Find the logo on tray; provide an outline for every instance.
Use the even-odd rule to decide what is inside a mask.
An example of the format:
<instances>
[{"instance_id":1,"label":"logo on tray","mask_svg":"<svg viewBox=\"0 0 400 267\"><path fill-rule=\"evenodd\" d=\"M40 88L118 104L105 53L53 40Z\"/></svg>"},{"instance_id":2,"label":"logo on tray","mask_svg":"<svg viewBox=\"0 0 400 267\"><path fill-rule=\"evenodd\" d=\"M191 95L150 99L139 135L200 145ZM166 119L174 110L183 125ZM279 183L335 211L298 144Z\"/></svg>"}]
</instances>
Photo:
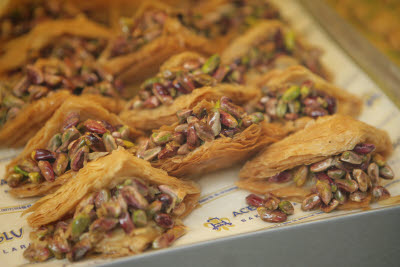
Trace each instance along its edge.
<instances>
[{"instance_id":1,"label":"logo on tray","mask_svg":"<svg viewBox=\"0 0 400 267\"><path fill-rule=\"evenodd\" d=\"M19 239L22 238L23 234L23 228L18 229L20 230L12 230L8 232L6 232L0 233L0 244L3 244L1 243L11 241L17 238Z\"/></svg>"},{"instance_id":2,"label":"logo on tray","mask_svg":"<svg viewBox=\"0 0 400 267\"><path fill-rule=\"evenodd\" d=\"M231 223L229 219L224 217L225 218L220 218L216 217L212 218L210 217L204 225L206 227L216 231L226 230L228 231L230 227L234 227L235 225L232 223Z\"/></svg>"}]
</instances>

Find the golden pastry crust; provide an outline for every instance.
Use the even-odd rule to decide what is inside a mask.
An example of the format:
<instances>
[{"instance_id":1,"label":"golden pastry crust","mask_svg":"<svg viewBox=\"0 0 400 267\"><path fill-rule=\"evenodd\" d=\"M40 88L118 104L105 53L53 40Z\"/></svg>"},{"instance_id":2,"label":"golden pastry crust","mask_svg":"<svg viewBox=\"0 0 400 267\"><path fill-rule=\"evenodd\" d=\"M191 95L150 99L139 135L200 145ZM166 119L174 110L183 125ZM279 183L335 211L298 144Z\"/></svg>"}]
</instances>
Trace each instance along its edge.
<instances>
[{"instance_id":1,"label":"golden pastry crust","mask_svg":"<svg viewBox=\"0 0 400 267\"><path fill-rule=\"evenodd\" d=\"M171 175L178 177L196 176L217 170L227 168L243 161L247 159L256 153L262 148L281 139L287 135L287 131L280 126L281 125L263 122L252 125L232 137L226 137L222 136L215 140L206 142L202 145L189 153L185 155L178 155L168 158L162 159L152 162L152 166L163 169ZM201 110L205 108L208 110L214 107L209 101L201 101L194 109ZM174 131L178 123L168 126L164 126L159 129L161 131Z\"/></svg>"},{"instance_id":2,"label":"golden pastry crust","mask_svg":"<svg viewBox=\"0 0 400 267\"><path fill-rule=\"evenodd\" d=\"M258 88L267 87L270 92L278 91L286 88L291 85L297 85L301 86L302 83L306 81L311 81L316 89L325 93L335 98L337 102L337 114L348 115L356 118L360 115L362 108L362 101L359 97L348 92L334 85L313 73L303 66L298 65L296 66L291 66L284 70L273 70L256 79L252 85ZM303 117L293 121L287 121L285 124L289 131L297 131L304 128L307 123L313 119L309 117Z\"/></svg>"},{"instance_id":3,"label":"golden pastry crust","mask_svg":"<svg viewBox=\"0 0 400 267\"><path fill-rule=\"evenodd\" d=\"M311 193L311 188L308 186L299 187L292 181L285 183L269 183L264 180L256 179L241 179L235 183L238 187L252 192L258 194L262 195L267 193L271 193L276 196L280 198L288 200L297 202L301 202L305 197Z\"/></svg>"},{"instance_id":4,"label":"golden pastry crust","mask_svg":"<svg viewBox=\"0 0 400 267\"><path fill-rule=\"evenodd\" d=\"M25 64L43 48L58 38L63 35L70 35L91 38L95 38L110 39L113 35L112 31L104 27L89 20L83 16L78 16L78 17L71 19L50 20L39 24L27 34L7 42L1 49L5 52L0 58L0 74L20 68Z\"/></svg>"},{"instance_id":5,"label":"golden pastry crust","mask_svg":"<svg viewBox=\"0 0 400 267\"><path fill-rule=\"evenodd\" d=\"M304 129L268 147L255 158L245 164L240 173L240 178L255 179L263 179L300 165L308 165L325 159L329 157L354 148L358 143L372 143L376 147L375 151L385 156L390 155L393 149L390 138L386 132L347 116L339 115L328 116L317 119L315 123L308 124Z\"/></svg>"},{"instance_id":6,"label":"golden pastry crust","mask_svg":"<svg viewBox=\"0 0 400 267\"><path fill-rule=\"evenodd\" d=\"M96 192L104 188L111 189L129 177L136 177L158 185L165 184L177 190L179 196L181 196L189 212L195 207L194 198L198 197L200 192L199 188L193 183L183 181L167 175L165 171L153 168L149 163L134 156L123 149L114 150L110 155L88 163L84 168L79 171L75 177L53 194L44 197L23 213L28 213L32 212L27 219L29 225L36 228L56 221L71 213L80 201L91 192ZM182 197L186 196L190 197L187 199Z\"/></svg>"},{"instance_id":7,"label":"golden pastry crust","mask_svg":"<svg viewBox=\"0 0 400 267\"><path fill-rule=\"evenodd\" d=\"M152 162L152 166L163 169L171 175L179 177L196 176L200 175L221 169L227 168L243 161L255 154L261 148L279 140L276 137L285 135L280 132L282 130L279 126L270 124L264 127L269 127L271 132L274 132L279 136L273 137L261 134L263 133L261 125L253 125L236 135L232 138L228 137L223 137L210 142L207 142L195 150L186 155L180 155L165 159Z\"/></svg>"},{"instance_id":8,"label":"golden pastry crust","mask_svg":"<svg viewBox=\"0 0 400 267\"><path fill-rule=\"evenodd\" d=\"M277 32L280 31L284 34L289 31L289 28L283 23L277 20L265 20L258 23L247 31L246 33L236 38L223 52L221 56L221 60L223 64L229 64L233 62L237 59L247 55L251 48L257 47L267 40L273 40ZM305 53L311 53L311 51L320 51L319 49L307 43L301 37L296 36L296 44ZM318 61L319 69L318 74L328 80L332 80L330 72L323 66L319 60ZM250 71L248 76L246 78L246 83L250 84L260 76ZM291 65L295 62L285 60L284 64L278 65L282 67L286 65Z\"/></svg>"},{"instance_id":9,"label":"golden pastry crust","mask_svg":"<svg viewBox=\"0 0 400 267\"><path fill-rule=\"evenodd\" d=\"M206 86L195 90L189 94L180 96L174 100L172 105L162 105L154 109L123 110L120 114L120 118L128 125L140 130L146 131L158 128L164 125L172 124L178 121L176 114L179 110L192 108L202 100L216 100L224 96L230 97L234 103L241 104L245 103L253 99L259 98L260 94L259 90L255 88L239 86L240 85L220 84L212 87Z\"/></svg>"},{"instance_id":10,"label":"golden pastry crust","mask_svg":"<svg viewBox=\"0 0 400 267\"><path fill-rule=\"evenodd\" d=\"M348 115L356 118L360 115L362 108L362 102L359 97L344 90L334 85L313 73L305 67L297 65L299 66L292 66L284 70L274 70L260 77L253 85L259 88L266 86L271 91L276 91L283 87L286 85L301 85L303 82L308 80L313 82L318 91L321 91L333 97L337 100L337 114Z\"/></svg>"},{"instance_id":11,"label":"golden pastry crust","mask_svg":"<svg viewBox=\"0 0 400 267\"><path fill-rule=\"evenodd\" d=\"M0 147L22 147L38 132L53 115L60 106L64 103L67 98L72 97L68 90L59 90L29 104L13 119L6 122L0 130ZM124 101L119 99L115 99L94 94L86 94L81 98L85 98L88 102L97 103L106 109L112 112L118 113L124 105Z\"/></svg>"},{"instance_id":12,"label":"golden pastry crust","mask_svg":"<svg viewBox=\"0 0 400 267\"><path fill-rule=\"evenodd\" d=\"M78 112L82 120L91 119L104 120L113 125L122 125L123 123L116 115L109 112L100 106L94 104L90 97L84 96L77 97L75 96L70 96L67 100L63 99L65 102L46 123L29 141L21 153L7 165L5 177L8 177L13 170L13 167L21 160L30 156L33 150L47 147L48 142L55 134L59 132L66 117L71 112ZM68 172L59 177L53 182L44 182L36 185L32 184L27 184L10 190L10 193L16 197L22 198L47 194L54 191L72 177L75 175L71 172ZM141 133L131 128L130 134L132 139L141 135Z\"/></svg>"},{"instance_id":13,"label":"golden pastry crust","mask_svg":"<svg viewBox=\"0 0 400 267\"><path fill-rule=\"evenodd\" d=\"M206 59L205 57L198 53L193 51L185 51L176 55L172 56L165 61L163 63L160 67L159 72L163 72L167 70L179 69L184 68L185 63L192 61L205 61Z\"/></svg>"},{"instance_id":14,"label":"golden pastry crust","mask_svg":"<svg viewBox=\"0 0 400 267\"><path fill-rule=\"evenodd\" d=\"M212 43L207 39L196 34L184 26L176 18L168 17L164 23L162 35L141 47L137 51L112 58L110 54L111 50L109 46L101 56L99 62L109 71L125 82L137 82L156 73L160 65L171 56L189 50L197 51L206 55L210 55L217 51ZM143 3L143 5L136 14L134 18L139 18L147 9L159 9L171 13L172 8L154 1L147 3Z\"/></svg>"}]
</instances>

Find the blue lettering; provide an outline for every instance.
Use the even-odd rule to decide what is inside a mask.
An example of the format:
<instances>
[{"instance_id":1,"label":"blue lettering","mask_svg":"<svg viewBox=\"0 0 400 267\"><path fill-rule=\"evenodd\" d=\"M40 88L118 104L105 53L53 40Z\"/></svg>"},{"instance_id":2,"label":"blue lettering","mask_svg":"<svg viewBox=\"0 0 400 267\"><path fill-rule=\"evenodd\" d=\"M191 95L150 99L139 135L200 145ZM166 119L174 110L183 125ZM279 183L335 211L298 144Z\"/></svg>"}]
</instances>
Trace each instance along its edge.
<instances>
[{"instance_id":1,"label":"blue lettering","mask_svg":"<svg viewBox=\"0 0 400 267\"><path fill-rule=\"evenodd\" d=\"M21 249L26 249L26 246L25 245L21 245L20 248Z\"/></svg>"},{"instance_id":2,"label":"blue lettering","mask_svg":"<svg viewBox=\"0 0 400 267\"><path fill-rule=\"evenodd\" d=\"M13 247L12 250L13 251L17 251L17 249Z\"/></svg>"},{"instance_id":3,"label":"blue lettering","mask_svg":"<svg viewBox=\"0 0 400 267\"><path fill-rule=\"evenodd\" d=\"M8 237L6 232L3 232L3 234L6 240L8 241L14 239L12 237L10 238Z\"/></svg>"},{"instance_id":4,"label":"blue lettering","mask_svg":"<svg viewBox=\"0 0 400 267\"><path fill-rule=\"evenodd\" d=\"M249 211L253 211L257 209L258 208L251 206L249 206L247 207Z\"/></svg>"},{"instance_id":5,"label":"blue lettering","mask_svg":"<svg viewBox=\"0 0 400 267\"><path fill-rule=\"evenodd\" d=\"M245 211L247 207L240 209L241 214L246 213L250 212L249 211Z\"/></svg>"},{"instance_id":6,"label":"blue lettering","mask_svg":"<svg viewBox=\"0 0 400 267\"><path fill-rule=\"evenodd\" d=\"M241 215L243 213L235 212L234 210L233 215L235 218L237 215Z\"/></svg>"},{"instance_id":7,"label":"blue lettering","mask_svg":"<svg viewBox=\"0 0 400 267\"><path fill-rule=\"evenodd\" d=\"M247 218L250 220L253 220L253 218L251 217Z\"/></svg>"},{"instance_id":8,"label":"blue lettering","mask_svg":"<svg viewBox=\"0 0 400 267\"><path fill-rule=\"evenodd\" d=\"M245 222L246 222L246 219L243 219L240 221Z\"/></svg>"},{"instance_id":9,"label":"blue lettering","mask_svg":"<svg viewBox=\"0 0 400 267\"><path fill-rule=\"evenodd\" d=\"M3 254L7 254L9 253L5 250L3 250Z\"/></svg>"},{"instance_id":10,"label":"blue lettering","mask_svg":"<svg viewBox=\"0 0 400 267\"><path fill-rule=\"evenodd\" d=\"M8 183L3 179L1 179L0 185L4 185Z\"/></svg>"},{"instance_id":11,"label":"blue lettering","mask_svg":"<svg viewBox=\"0 0 400 267\"><path fill-rule=\"evenodd\" d=\"M19 235L17 235L14 231L13 229L11 232L11 234L18 238L22 238L21 237L23 233L23 229L21 227L19 230Z\"/></svg>"}]
</instances>

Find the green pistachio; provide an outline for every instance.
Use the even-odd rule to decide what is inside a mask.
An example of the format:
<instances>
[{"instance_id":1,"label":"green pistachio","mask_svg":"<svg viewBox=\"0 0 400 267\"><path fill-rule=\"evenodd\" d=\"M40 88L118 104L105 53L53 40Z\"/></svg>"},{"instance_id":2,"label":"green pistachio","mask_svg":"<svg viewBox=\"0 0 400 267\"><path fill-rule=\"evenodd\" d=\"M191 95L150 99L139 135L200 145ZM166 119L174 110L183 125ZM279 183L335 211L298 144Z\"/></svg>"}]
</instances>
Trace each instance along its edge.
<instances>
[{"instance_id":1,"label":"green pistachio","mask_svg":"<svg viewBox=\"0 0 400 267\"><path fill-rule=\"evenodd\" d=\"M141 210L135 210L132 215L132 220L134 224L138 227L142 227L146 226L147 222L147 216L145 211Z\"/></svg>"},{"instance_id":2,"label":"green pistachio","mask_svg":"<svg viewBox=\"0 0 400 267\"><path fill-rule=\"evenodd\" d=\"M292 30L288 30L284 35L284 40L285 46L288 51L293 51L295 47L295 35L293 31Z\"/></svg>"},{"instance_id":3,"label":"green pistachio","mask_svg":"<svg viewBox=\"0 0 400 267\"><path fill-rule=\"evenodd\" d=\"M20 174L22 174L24 176L29 176L29 173L23 170L17 165L15 165L14 168L14 172Z\"/></svg>"},{"instance_id":4,"label":"green pistachio","mask_svg":"<svg viewBox=\"0 0 400 267\"><path fill-rule=\"evenodd\" d=\"M310 93L310 88L304 85L302 86L301 86L300 90L301 98L303 99L307 97Z\"/></svg>"},{"instance_id":5,"label":"green pistachio","mask_svg":"<svg viewBox=\"0 0 400 267\"><path fill-rule=\"evenodd\" d=\"M282 100L287 103L288 102L297 99L300 95L300 87L299 87L296 85L292 85L286 90L282 96Z\"/></svg>"},{"instance_id":6,"label":"green pistachio","mask_svg":"<svg viewBox=\"0 0 400 267\"><path fill-rule=\"evenodd\" d=\"M31 183L38 184L40 182L42 177L39 172L32 172L28 174L29 179Z\"/></svg>"},{"instance_id":7,"label":"green pistachio","mask_svg":"<svg viewBox=\"0 0 400 267\"><path fill-rule=\"evenodd\" d=\"M220 63L220 56L217 54L215 54L213 55L207 59L207 60L204 64L201 69L203 73L209 74L213 72L218 66Z\"/></svg>"},{"instance_id":8,"label":"green pistachio","mask_svg":"<svg viewBox=\"0 0 400 267\"><path fill-rule=\"evenodd\" d=\"M285 115L287 111L287 105L284 101L280 100L277 105L276 110L276 115L281 118L283 118Z\"/></svg>"},{"instance_id":9,"label":"green pistachio","mask_svg":"<svg viewBox=\"0 0 400 267\"><path fill-rule=\"evenodd\" d=\"M84 213L80 213L73 219L72 224L71 235L73 239L77 239L88 227L90 223L90 217L88 214Z\"/></svg>"}]
</instances>

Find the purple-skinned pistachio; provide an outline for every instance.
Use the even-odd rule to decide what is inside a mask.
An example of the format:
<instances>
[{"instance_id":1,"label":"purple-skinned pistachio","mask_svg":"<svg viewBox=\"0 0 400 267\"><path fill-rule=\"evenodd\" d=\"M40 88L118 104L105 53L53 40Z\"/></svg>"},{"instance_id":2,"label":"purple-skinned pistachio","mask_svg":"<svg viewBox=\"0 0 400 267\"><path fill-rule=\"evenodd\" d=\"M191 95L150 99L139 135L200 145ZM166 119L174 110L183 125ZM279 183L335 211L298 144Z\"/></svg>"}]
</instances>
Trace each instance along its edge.
<instances>
[{"instance_id":1,"label":"purple-skinned pistachio","mask_svg":"<svg viewBox=\"0 0 400 267\"><path fill-rule=\"evenodd\" d=\"M36 161L46 161L53 162L55 159L56 154L54 152L44 149L36 149L32 152L31 157L32 159Z\"/></svg>"},{"instance_id":2,"label":"purple-skinned pistachio","mask_svg":"<svg viewBox=\"0 0 400 267\"><path fill-rule=\"evenodd\" d=\"M83 124L86 129L90 132L98 134L103 134L107 132L107 130L105 126L104 126L102 122L90 119L87 119Z\"/></svg>"},{"instance_id":3,"label":"purple-skinned pistachio","mask_svg":"<svg viewBox=\"0 0 400 267\"><path fill-rule=\"evenodd\" d=\"M214 134L211 128L205 123L201 121L194 123L194 127L196 131L197 136L202 140L205 142L214 140Z\"/></svg>"},{"instance_id":4,"label":"purple-skinned pistachio","mask_svg":"<svg viewBox=\"0 0 400 267\"><path fill-rule=\"evenodd\" d=\"M186 229L184 226L180 225L176 225L171 229L169 229L169 230L158 237L153 241L152 246L153 249L159 249L168 247L177 239L182 236L186 233Z\"/></svg>"},{"instance_id":5,"label":"purple-skinned pistachio","mask_svg":"<svg viewBox=\"0 0 400 267\"><path fill-rule=\"evenodd\" d=\"M147 150L143 152L141 156L144 160L149 161L150 161L158 156L162 149L159 145L158 147L157 147L150 149Z\"/></svg>"},{"instance_id":6,"label":"purple-skinned pistachio","mask_svg":"<svg viewBox=\"0 0 400 267\"><path fill-rule=\"evenodd\" d=\"M70 165L72 170L75 171L77 171L83 167L87 159L87 154L89 153L89 149L87 146L83 146L77 150L76 151L75 153L71 155L71 161Z\"/></svg>"},{"instance_id":7,"label":"purple-skinned pistachio","mask_svg":"<svg viewBox=\"0 0 400 267\"><path fill-rule=\"evenodd\" d=\"M220 112L221 124L229 128L234 128L238 127L238 121L230 114L222 110L220 110Z\"/></svg>"},{"instance_id":8,"label":"purple-skinned pistachio","mask_svg":"<svg viewBox=\"0 0 400 267\"><path fill-rule=\"evenodd\" d=\"M154 132L151 136L151 139L154 144L157 145L162 145L167 143L172 140L173 135L172 132L168 131L162 131L158 132Z\"/></svg>"},{"instance_id":9,"label":"purple-skinned pistachio","mask_svg":"<svg viewBox=\"0 0 400 267\"><path fill-rule=\"evenodd\" d=\"M94 133L86 132L83 136L83 138L87 146L93 151L97 152L101 152L105 151L105 147L102 138L98 135Z\"/></svg>"},{"instance_id":10,"label":"purple-skinned pistachio","mask_svg":"<svg viewBox=\"0 0 400 267\"><path fill-rule=\"evenodd\" d=\"M64 131L69 128L74 126L74 127L79 123L80 119L80 117L78 113L74 112L70 112L67 116L63 123L62 130Z\"/></svg>"},{"instance_id":11,"label":"purple-skinned pistachio","mask_svg":"<svg viewBox=\"0 0 400 267\"><path fill-rule=\"evenodd\" d=\"M61 176L66 170L68 166L69 160L67 154L63 153L57 153L56 159L54 163L53 164L53 169L56 176Z\"/></svg>"},{"instance_id":12,"label":"purple-skinned pistachio","mask_svg":"<svg viewBox=\"0 0 400 267\"><path fill-rule=\"evenodd\" d=\"M385 188L381 186L376 186L372 188L372 195L373 201L377 201L384 200L390 198L390 194L388 190Z\"/></svg>"},{"instance_id":13,"label":"purple-skinned pistachio","mask_svg":"<svg viewBox=\"0 0 400 267\"><path fill-rule=\"evenodd\" d=\"M190 150L194 150L199 144L199 139L196 133L196 131L194 127L194 125L190 124L188 127L187 137L187 141L188 149Z\"/></svg>"},{"instance_id":14,"label":"purple-skinned pistachio","mask_svg":"<svg viewBox=\"0 0 400 267\"><path fill-rule=\"evenodd\" d=\"M316 187L318 194L325 205L328 205L331 200L333 196L332 194L331 187L328 181L324 180L323 181L319 180L318 180L316 184Z\"/></svg>"},{"instance_id":15,"label":"purple-skinned pistachio","mask_svg":"<svg viewBox=\"0 0 400 267\"><path fill-rule=\"evenodd\" d=\"M213 136L218 136L221 131L221 124L220 117L220 113L218 109L213 109L212 112L209 113L207 120L212 132L215 135Z\"/></svg>"},{"instance_id":16,"label":"purple-skinned pistachio","mask_svg":"<svg viewBox=\"0 0 400 267\"><path fill-rule=\"evenodd\" d=\"M353 151L359 154L367 154L373 152L375 149L375 145L373 144L361 143L363 144L358 144L354 147Z\"/></svg>"},{"instance_id":17,"label":"purple-skinned pistachio","mask_svg":"<svg viewBox=\"0 0 400 267\"><path fill-rule=\"evenodd\" d=\"M310 167L310 171L315 172L321 172L326 170L332 166L333 162L333 158L328 158L324 160L313 164Z\"/></svg>"},{"instance_id":18,"label":"purple-skinned pistachio","mask_svg":"<svg viewBox=\"0 0 400 267\"><path fill-rule=\"evenodd\" d=\"M164 228L172 228L174 225L174 221L170 215L163 213L159 213L154 216L154 219L157 224L158 225Z\"/></svg>"},{"instance_id":19,"label":"purple-skinned pistachio","mask_svg":"<svg viewBox=\"0 0 400 267\"><path fill-rule=\"evenodd\" d=\"M143 209L147 208L149 204L142 194L138 191L136 187L132 186L124 186L121 190L121 194L125 200L128 205L134 207L134 208Z\"/></svg>"},{"instance_id":20,"label":"purple-skinned pistachio","mask_svg":"<svg viewBox=\"0 0 400 267\"><path fill-rule=\"evenodd\" d=\"M344 162L346 162L352 164L361 164L362 162L362 157L356 153L352 151L344 151L340 157L340 160Z\"/></svg>"},{"instance_id":21,"label":"purple-skinned pistachio","mask_svg":"<svg viewBox=\"0 0 400 267\"><path fill-rule=\"evenodd\" d=\"M40 171L44 178L49 182L53 182L55 179L55 177L53 169L51 165L48 161L39 161L38 164Z\"/></svg>"},{"instance_id":22,"label":"purple-skinned pistachio","mask_svg":"<svg viewBox=\"0 0 400 267\"><path fill-rule=\"evenodd\" d=\"M110 152L116 149L117 149L117 145L115 140L110 133L106 132L102 137L105 148L107 152Z\"/></svg>"},{"instance_id":23,"label":"purple-skinned pistachio","mask_svg":"<svg viewBox=\"0 0 400 267\"><path fill-rule=\"evenodd\" d=\"M314 209L320 205L321 203L321 198L317 195L319 194L312 194L308 196L303 200L301 208L303 209L301 210L308 211Z\"/></svg>"},{"instance_id":24,"label":"purple-skinned pistachio","mask_svg":"<svg viewBox=\"0 0 400 267\"><path fill-rule=\"evenodd\" d=\"M360 169L354 169L353 172L353 176L356 181L357 181L358 185L360 191L365 192L368 190L368 186L370 181L369 181L370 179L366 173Z\"/></svg>"},{"instance_id":25,"label":"purple-skinned pistachio","mask_svg":"<svg viewBox=\"0 0 400 267\"><path fill-rule=\"evenodd\" d=\"M181 110L176 113L180 123L185 122L187 118L193 114L193 110L191 109L184 109L182 110Z\"/></svg>"},{"instance_id":26,"label":"purple-skinned pistachio","mask_svg":"<svg viewBox=\"0 0 400 267\"><path fill-rule=\"evenodd\" d=\"M185 155L189 153L190 153L190 151L188 147L188 144L182 144L184 145L180 146L177 152L178 155Z\"/></svg>"},{"instance_id":27,"label":"purple-skinned pistachio","mask_svg":"<svg viewBox=\"0 0 400 267\"><path fill-rule=\"evenodd\" d=\"M118 219L114 218L101 217L96 220L90 225L89 230L91 232L95 231L106 232L111 230L116 227L119 221Z\"/></svg>"},{"instance_id":28,"label":"purple-skinned pistachio","mask_svg":"<svg viewBox=\"0 0 400 267\"><path fill-rule=\"evenodd\" d=\"M227 112L234 116L234 117L239 118L243 117L245 114L245 110L241 107L234 104L233 104L229 98L225 96L223 96L220 101L221 109L222 109Z\"/></svg>"},{"instance_id":29,"label":"purple-skinned pistachio","mask_svg":"<svg viewBox=\"0 0 400 267\"><path fill-rule=\"evenodd\" d=\"M274 223L283 222L287 220L287 215L283 212L279 210L269 210L264 207L260 207L256 209L260 217L263 221Z\"/></svg>"}]
</instances>

